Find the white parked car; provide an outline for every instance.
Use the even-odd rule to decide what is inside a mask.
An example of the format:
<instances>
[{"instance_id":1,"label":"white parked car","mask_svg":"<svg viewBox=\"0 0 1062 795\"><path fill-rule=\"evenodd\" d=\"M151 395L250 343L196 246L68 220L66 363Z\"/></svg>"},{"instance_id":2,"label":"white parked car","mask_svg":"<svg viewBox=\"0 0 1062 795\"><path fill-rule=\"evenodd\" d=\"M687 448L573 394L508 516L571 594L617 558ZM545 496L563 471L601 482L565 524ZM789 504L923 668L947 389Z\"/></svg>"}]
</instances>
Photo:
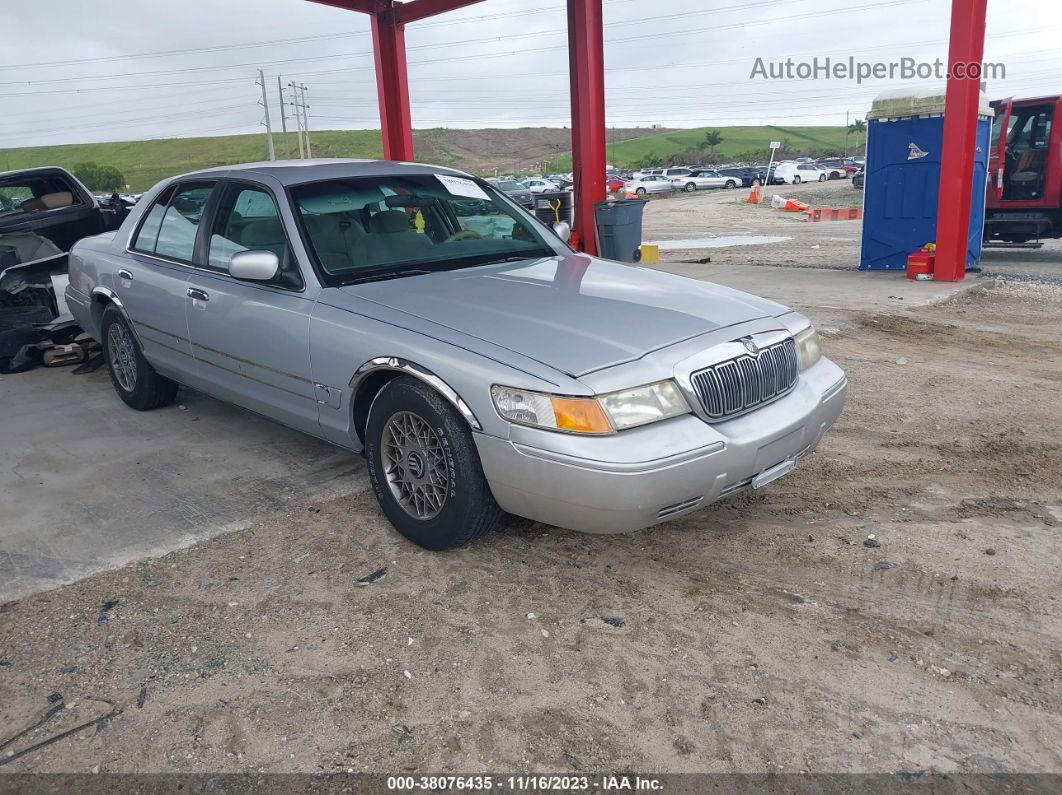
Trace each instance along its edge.
<instances>
[{"instance_id":1,"label":"white parked car","mask_svg":"<svg viewBox=\"0 0 1062 795\"><path fill-rule=\"evenodd\" d=\"M662 175L647 175L637 179L632 179L624 184L624 191L627 193L633 193L637 195L645 195L651 193L669 193L678 189L676 185L668 178Z\"/></svg>"},{"instance_id":2,"label":"white parked car","mask_svg":"<svg viewBox=\"0 0 1062 795\"><path fill-rule=\"evenodd\" d=\"M799 184L803 182L827 182L828 174L826 170L817 165L809 163L784 163L777 166L774 171L774 181L789 184Z\"/></svg>"},{"instance_id":3,"label":"white parked car","mask_svg":"<svg viewBox=\"0 0 1062 795\"><path fill-rule=\"evenodd\" d=\"M555 183L547 179L537 178L532 178L524 181L525 186L532 194L536 194L546 192L556 192L561 189Z\"/></svg>"},{"instance_id":4,"label":"white parked car","mask_svg":"<svg viewBox=\"0 0 1062 795\"><path fill-rule=\"evenodd\" d=\"M723 175L712 169L700 169L692 171L687 175L671 177L676 189L688 192L704 189L721 188L732 189L742 185L741 177Z\"/></svg>"}]
</instances>

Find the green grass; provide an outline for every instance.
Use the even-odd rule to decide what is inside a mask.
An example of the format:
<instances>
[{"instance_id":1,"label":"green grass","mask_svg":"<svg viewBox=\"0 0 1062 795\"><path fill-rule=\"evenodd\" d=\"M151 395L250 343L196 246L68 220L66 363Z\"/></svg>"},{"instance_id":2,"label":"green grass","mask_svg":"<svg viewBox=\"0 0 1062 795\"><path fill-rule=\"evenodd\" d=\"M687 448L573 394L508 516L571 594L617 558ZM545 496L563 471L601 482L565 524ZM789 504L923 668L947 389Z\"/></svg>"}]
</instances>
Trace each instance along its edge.
<instances>
[{"instance_id":1,"label":"green grass","mask_svg":"<svg viewBox=\"0 0 1062 795\"><path fill-rule=\"evenodd\" d=\"M261 134L0 149L0 171L46 165L56 165L69 168L85 161L114 166L124 173L132 191L142 191L167 176L215 166L267 159L265 135ZM757 152L764 161L769 155L768 145L771 140L785 140L791 147L789 154L805 152L840 153L844 145L844 127L802 127L751 126L702 128L666 132L608 144L608 162L619 167L633 166L645 156L680 157L688 150L702 146L706 130L716 129L723 135L723 142L716 147L716 154L727 160ZM380 132L376 130L348 131L318 131L311 134L312 155L322 157L381 158ZM418 138L426 137L436 143L435 162L460 168L465 167L459 154L445 145L461 134L458 130L424 130L417 133ZM278 157L287 151L297 156L296 134L290 132L285 140L279 133L275 137ZM552 171L568 171L571 167L570 152L554 158L551 163ZM503 169L513 161L511 151L498 155L498 166ZM861 136L851 135L849 139L850 151L860 140ZM481 153L489 159L492 153Z\"/></svg>"},{"instance_id":2,"label":"green grass","mask_svg":"<svg viewBox=\"0 0 1062 795\"><path fill-rule=\"evenodd\" d=\"M0 150L0 171L46 165L55 165L70 168L79 163L88 162L115 166L125 175L131 190L142 191L168 176L209 167L268 159L268 152L264 134L230 136L117 142L8 149ZM340 157L377 158L381 156L380 132L375 130L325 131L311 133L311 150L315 157ZM294 133L289 133L286 141L280 133L275 136L278 157L284 155L286 144L297 157L297 141Z\"/></svg>"},{"instance_id":3,"label":"green grass","mask_svg":"<svg viewBox=\"0 0 1062 795\"><path fill-rule=\"evenodd\" d=\"M661 157L680 156L690 149L703 148L704 134L714 129L721 133L724 141L715 147L715 153L723 159L733 159L740 155L757 152L765 162L770 156L769 143L774 140L788 142L790 155L809 150L841 154L845 144L845 127L782 127L769 125L765 126L709 127L679 130L608 144L607 157L609 163L618 167L631 167L647 156ZM571 166L570 154L556 160L553 167L566 172ZM849 135L849 152L853 154L855 145L862 143L862 136Z\"/></svg>"}]
</instances>

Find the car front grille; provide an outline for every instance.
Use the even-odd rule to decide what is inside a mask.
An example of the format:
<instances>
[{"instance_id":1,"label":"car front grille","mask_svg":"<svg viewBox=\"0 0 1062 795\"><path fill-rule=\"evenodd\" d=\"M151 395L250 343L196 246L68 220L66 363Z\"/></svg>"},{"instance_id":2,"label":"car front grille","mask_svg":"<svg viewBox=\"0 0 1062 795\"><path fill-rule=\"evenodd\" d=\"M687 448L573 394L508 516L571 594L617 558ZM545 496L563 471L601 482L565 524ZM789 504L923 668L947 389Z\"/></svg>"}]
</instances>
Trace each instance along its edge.
<instances>
[{"instance_id":1,"label":"car front grille","mask_svg":"<svg viewBox=\"0 0 1062 795\"><path fill-rule=\"evenodd\" d=\"M748 354L716 364L691 374L691 382L706 415L713 420L722 420L741 414L772 401L789 391L795 385L798 375L798 365L795 341L789 338L783 341L762 349L757 354Z\"/></svg>"}]
</instances>

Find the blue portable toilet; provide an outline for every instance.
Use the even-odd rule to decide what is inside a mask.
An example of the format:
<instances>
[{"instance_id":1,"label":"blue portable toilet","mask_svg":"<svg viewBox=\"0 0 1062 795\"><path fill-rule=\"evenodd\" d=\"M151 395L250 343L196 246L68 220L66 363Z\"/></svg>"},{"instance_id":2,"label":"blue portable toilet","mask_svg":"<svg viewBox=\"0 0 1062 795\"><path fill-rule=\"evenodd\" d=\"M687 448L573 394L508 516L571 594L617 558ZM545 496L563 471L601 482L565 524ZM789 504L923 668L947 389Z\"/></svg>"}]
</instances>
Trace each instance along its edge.
<instances>
[{"instance_id":1,"label":"blue portable toilet","mask_svg":"<svg viewBox=\"0 0 1062 795\"><path fill-rule=\"evenodd\" d=\"M885 92L875 99L867 116L868 123L860 270L905 270L908 254L918 251L926 243L935 242L944 119L945 91L937 88L919 91L909 89ZM967 262L967 268L977 264L981 255L992 111L983 92L979 106Z\"/></svg>"}]
</instances>

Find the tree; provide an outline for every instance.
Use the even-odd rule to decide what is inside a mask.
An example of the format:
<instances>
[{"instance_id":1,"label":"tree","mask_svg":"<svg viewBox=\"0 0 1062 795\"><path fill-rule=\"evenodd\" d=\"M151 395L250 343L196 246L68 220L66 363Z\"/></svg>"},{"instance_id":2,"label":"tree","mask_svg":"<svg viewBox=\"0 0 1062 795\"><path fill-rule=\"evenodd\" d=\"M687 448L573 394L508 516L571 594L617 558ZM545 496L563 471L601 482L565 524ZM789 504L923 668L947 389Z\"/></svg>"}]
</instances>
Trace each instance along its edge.
<instances>
[{"instance_id":1,"label":"tree","mask_svg":"<svg viewBox=\"0 0 1062 795\"><path fill-rule=\"evenodd\" d=\"M108 165L101 166L93 162L76 164L72 170L75 177L83 183L90 191L99 192L112 192L122 190L126 184L125 176L116 168Z\"/></svg>"},{"instance_id":2,"label":"tree","mask_svg":"<svg viewBox=\"0 0 1062 795\"><path fill-rule=\"evenodd\" d=\"M723 142L724 139L720 132L716 130L706 131L704 136L704 140L710 151L714 154L716 146Z\"/></svg>"},{"instance_id":3,"label":"tree","mask_svg":"<svg viewBox=\"0 0 1062 795\"><path fill-rule=\"evenodd\" d=\"M847 134L865 135L866 131L866 124L864 120L860 119L855 119L848 127L846 131L846 154L847 152ZM857 137L857 151L859 146ZM865 136L863 140L865 142Z\"/></svg>"}]
</instances>

